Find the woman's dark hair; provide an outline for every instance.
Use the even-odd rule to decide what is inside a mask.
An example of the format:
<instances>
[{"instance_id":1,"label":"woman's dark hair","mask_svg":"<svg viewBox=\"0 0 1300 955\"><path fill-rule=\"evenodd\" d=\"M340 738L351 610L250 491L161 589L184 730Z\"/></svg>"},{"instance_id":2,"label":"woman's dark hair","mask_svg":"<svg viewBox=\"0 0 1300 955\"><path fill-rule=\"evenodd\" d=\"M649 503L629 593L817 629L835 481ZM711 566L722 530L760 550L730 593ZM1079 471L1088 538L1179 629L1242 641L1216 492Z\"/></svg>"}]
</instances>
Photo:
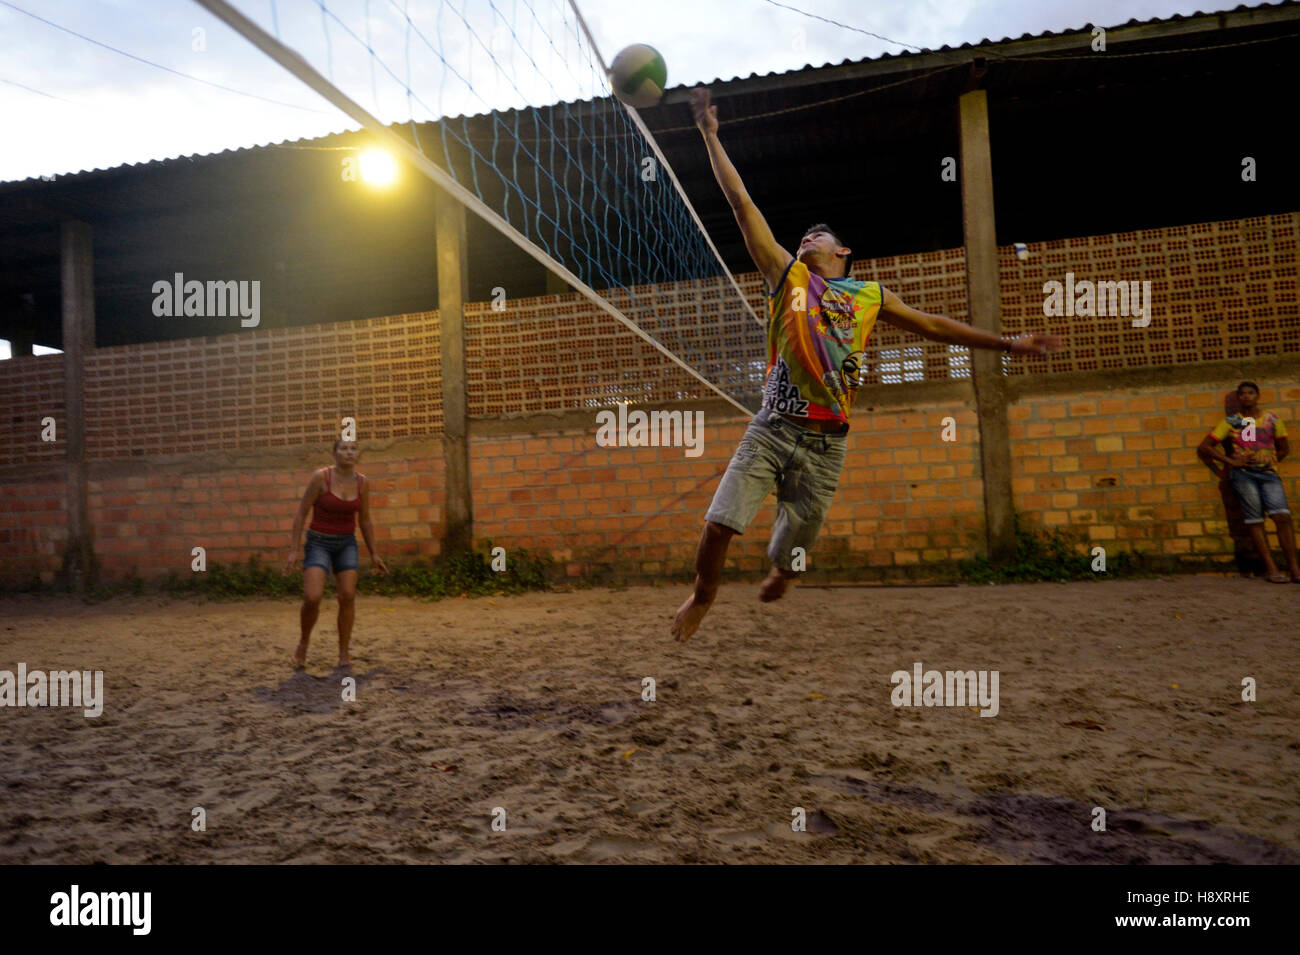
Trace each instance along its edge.
<instances>
[{"instance_id":1,"label":"woman's dark hair","mask_svg":"<svg viewBox=\"0 0 1300 955\"><path fill-rule=\"evenodd\" d=\"M825 232L831 235L839 246L846 247L846 243L843 241L838 232L833 229L826 223L817 223L808 227L801 237L801 240L811 234L818 232ZM849 277L852 260L852 255L851 253L844 258L845 267L844 276Z\"/></svg>"},{"instance_id":2,"label":"woman's dark hair","mask_svg":"<svg viewBox=\"0 0 1300 955\"><path fill-rule=\"evenodd\" d=\"M334 442L332 448L332 453L337 452L339 444L344 443L345 439L337 438ZM349 443L356 443L354 440Z\"/></svg>"},{"instance_id":3,"label":"woman's dark hair","mask_svg":"<svg viewBox=\"0 0 1300 955\"><path fill-rule=\"evenodd\" d=\"M1254 382L1250 381L1242 381L1237 387L1238 394L1243 387L1252 387L1258 394L1260 390L1259 386Z\"/></svg>"}]
</instances>

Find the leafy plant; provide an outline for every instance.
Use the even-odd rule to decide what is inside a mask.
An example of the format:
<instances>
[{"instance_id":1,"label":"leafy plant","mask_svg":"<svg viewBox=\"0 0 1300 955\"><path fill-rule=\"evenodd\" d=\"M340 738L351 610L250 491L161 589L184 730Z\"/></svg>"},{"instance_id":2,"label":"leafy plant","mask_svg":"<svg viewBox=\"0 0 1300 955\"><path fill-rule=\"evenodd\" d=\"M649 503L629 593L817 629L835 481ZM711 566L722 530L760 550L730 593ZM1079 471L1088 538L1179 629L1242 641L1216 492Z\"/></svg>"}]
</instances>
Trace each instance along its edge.
<instances>
[{"instance_id":1,"label":"leafy plant","mask_svg":"<svg viewBox=\"0 0 1300 955\"><path fill-rule=\"evenodd\" d=\"M1085 543L1081 535L1064 529L1032 529L1024 526L1018 513L1013 516L1016 547L1013 555L1007 562L995 564L982 554L959 563L959 577L973 583L1002 583L1015 582L1089 580L1150 575L1151 571L1142 554L1119 551L1107 554L1105 573L1093 572L1092 567L1093 558L1087 553L1080 553L1080 545Z\"/></svg>"}]
</instances>

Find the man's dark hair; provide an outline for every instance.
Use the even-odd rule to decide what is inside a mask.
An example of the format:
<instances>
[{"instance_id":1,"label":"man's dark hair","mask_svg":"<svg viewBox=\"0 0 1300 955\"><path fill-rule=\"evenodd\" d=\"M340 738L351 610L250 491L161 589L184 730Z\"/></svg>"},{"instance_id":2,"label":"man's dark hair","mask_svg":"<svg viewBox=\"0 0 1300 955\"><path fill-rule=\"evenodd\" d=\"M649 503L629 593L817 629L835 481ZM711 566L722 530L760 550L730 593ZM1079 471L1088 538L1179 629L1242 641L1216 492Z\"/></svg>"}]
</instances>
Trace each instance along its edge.
<instances>
[{"instance_id":1,"label":"man's dark hair","mask_svg":"<svg viewBox=\"0 0 1300 955\"><path fill-rule=\"evenodd\" d=\"M1258 394L1260 390L1259 386L1254 381L1242 381L1237 387L1237 391L1239 394L1243 387L1252 387Z\"/></svg>"},{"instance_id":2,"label":"man's dark hair","mask_svg":"<svg viewBox=\"0 0 1300 955\"><path fill-rule=\"evenodd\" d=\"M801 240L811 234L818 232L827 232L833 237L838 245L845 248L847 245L842 239L837 231L833 229L826 223L817 223L808 227L802 235ZM850 273L852 258L851 253L844 258L845 269L844 276L848 277Z\"/></svg>"}]
</instances>

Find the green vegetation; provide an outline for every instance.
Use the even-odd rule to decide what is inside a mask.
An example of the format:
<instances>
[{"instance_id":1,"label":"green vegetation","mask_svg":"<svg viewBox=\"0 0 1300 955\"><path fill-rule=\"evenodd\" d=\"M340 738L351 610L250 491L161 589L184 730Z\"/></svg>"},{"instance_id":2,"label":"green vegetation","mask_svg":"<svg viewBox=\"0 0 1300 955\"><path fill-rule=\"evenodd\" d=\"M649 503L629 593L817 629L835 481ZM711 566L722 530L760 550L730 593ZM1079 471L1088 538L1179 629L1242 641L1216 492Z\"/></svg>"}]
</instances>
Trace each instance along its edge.
<instances>
[{"instance_id":1,"label":"green vegetation","mask_svg":"<svg viewBox=\"0 0 1300 955\"><path fill-rule=\"evenodd\" d=\"M548 589L553 560L519 549L507 551L505 569L499 572L492 570L490 541L485 551L457 554L445 559L418 558L402 564L390 564L387 576L374 575L366 565L358 583L359 593L434 599L495 594L515 594ZM297 597L302 594L303 580L300 568L289 574L282 573L282 564L267 564L254 554L246 562L231 564L211 563L206 572L183 575L173 572L153 583L147 582L134 572L121 579L102 582L86 592L87 601L99 601L118 596L162 593L177 596L191 595L219 599L254 597ZM57 593L57 587L42 585L38 577L28 585L9 589L11 593ZM327 578L327 594L334 589L332 575Z\"/></svg>"},{"instance_id":2,"label":"green vegetation","mask_svg":"<svg viewBox=\"0 0 1300 955\"><path fill-rule=\"evenodd\" d=\"M1064 530L1037 530L1025 527L1018 514L1014 516L1016 546L1014 556L1004 564L994 565L983 554L959 563L958 570L959 579L972 583L1001 583L1047 581L1097 580L1151 576L1156 573L1140 553L1121 551L1106 543L1105 573L1092 571L1093 558L1083 536Z\"/></svg>"}]
</instances>

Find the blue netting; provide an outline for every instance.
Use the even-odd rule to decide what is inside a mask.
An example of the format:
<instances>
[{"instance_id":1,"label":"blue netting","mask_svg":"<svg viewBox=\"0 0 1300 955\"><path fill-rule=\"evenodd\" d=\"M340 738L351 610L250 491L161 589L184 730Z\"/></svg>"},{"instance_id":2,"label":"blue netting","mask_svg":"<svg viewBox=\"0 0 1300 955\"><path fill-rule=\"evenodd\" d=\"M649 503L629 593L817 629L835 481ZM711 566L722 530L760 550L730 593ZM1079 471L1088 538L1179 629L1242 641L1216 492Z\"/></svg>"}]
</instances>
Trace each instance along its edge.
<instances>
[{"instance_id":1,"label":"blue netting","mask_svg":"<svg viewBox=\"0 0 1300 955\"><path fill-rule=\"evenodd\" d=\"M730 282L687 207L640 130L617 101L571 7L563 0L432 0L416 3L382 0L272 0L270 20L276 36L383 123L400 124L412 143L524 236L608 300L641 329L729 396L752 408L762 385L763 331Z\"/></svg>"}]
</instances>

